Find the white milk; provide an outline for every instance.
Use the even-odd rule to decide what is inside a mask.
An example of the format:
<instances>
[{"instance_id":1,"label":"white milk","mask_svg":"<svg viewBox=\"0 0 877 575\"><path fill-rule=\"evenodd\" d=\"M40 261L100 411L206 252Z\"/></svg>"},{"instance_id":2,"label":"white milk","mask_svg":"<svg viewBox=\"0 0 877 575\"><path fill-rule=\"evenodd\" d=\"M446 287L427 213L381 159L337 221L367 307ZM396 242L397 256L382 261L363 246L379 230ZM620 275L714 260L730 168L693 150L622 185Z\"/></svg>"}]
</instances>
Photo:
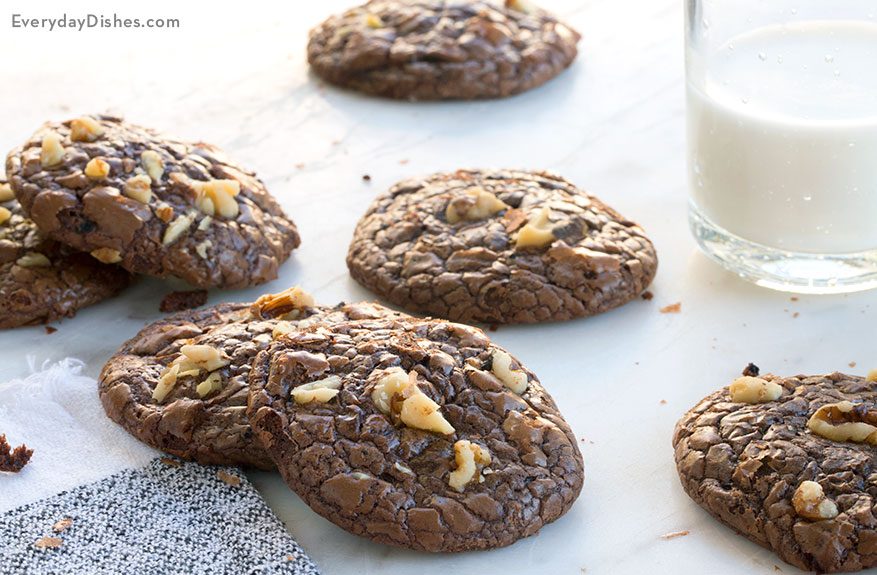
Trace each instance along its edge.
<instances>
[{"instance_id":1,"label":"white milk","mask_svg":"<svg viewBox=\"0 0 877 575\"><path fill-rule=\"evenodd\" d=\"M877 24L846 21L821 21L764 28L739 36L705 58L703 83L688 81L688 120L689 162L692 197L700 212L720 227L747 240L786 250L830 255L877 249Z\"/></svg>"}]
</instances>

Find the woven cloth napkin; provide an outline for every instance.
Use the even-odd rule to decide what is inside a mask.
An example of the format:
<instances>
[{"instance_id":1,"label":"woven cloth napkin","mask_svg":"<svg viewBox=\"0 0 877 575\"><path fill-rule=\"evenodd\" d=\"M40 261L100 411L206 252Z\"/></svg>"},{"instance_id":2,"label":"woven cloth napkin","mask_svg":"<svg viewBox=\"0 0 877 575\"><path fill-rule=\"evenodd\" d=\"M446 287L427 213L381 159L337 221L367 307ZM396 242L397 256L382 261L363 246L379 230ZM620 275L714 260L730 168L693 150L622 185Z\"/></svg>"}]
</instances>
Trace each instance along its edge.
<instances>
[{"instance_id":1,"label":"woven cloth napkin","mask_svg":"<svg viewBox=\"0 0 877 575\"><path fill-rule=\"evenodd\" d=\"M269 574L316 575L317 569L239 469L200 466L168 458L134 439L106 417L98 400L96 380L82 375L82 363L71 359L36 370L27 378L0 384L0 431L13 446L25 442L34 452L31 460L18 474L0 473L0 574L104 573Z\"/></svg>"}]
</instances>

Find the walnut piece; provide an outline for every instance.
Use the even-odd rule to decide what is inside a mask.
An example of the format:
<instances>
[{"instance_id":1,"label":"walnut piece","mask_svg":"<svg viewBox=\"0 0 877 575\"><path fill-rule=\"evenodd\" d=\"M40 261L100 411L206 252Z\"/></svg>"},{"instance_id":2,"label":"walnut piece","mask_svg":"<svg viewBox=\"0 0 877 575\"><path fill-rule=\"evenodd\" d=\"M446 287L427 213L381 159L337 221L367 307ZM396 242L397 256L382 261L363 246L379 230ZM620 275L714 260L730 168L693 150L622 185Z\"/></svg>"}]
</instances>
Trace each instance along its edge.
<instances>
[{"instance_id":1,"label":"walnut piece","mask_svg":"<svg viewBox=\"0 0 877 575\"><path fill-rule=\"evenodd\" d=\"M468 189L461 195L453 199L449 202L445 213L448 223L455 224L461 221L479 221L509 208L510 207L493 194L478 187L473 187Z\"/></svg>"},{"instance_id":2,"label":"walnut piece","mask_svg":"<svg viewBox=\"0 0 877 575\"><path fill-rule=\"evenodd\" d=\"M156 206L154 211L157 217L163 222L168 223L172 221L174 214L174 208L165 202L159 202Z\"/></svg>"},{"instance_id":3,"label":"walnut piece","mask_svg":"<svg viewBox=\"0 0 877 575\"><path fill-rule=\"evenodd\" d=\"M731 401L739 403L755 404L771 402L777 400L782 394L783 388L777 383L753 376L743 376L734 380L729 387L729 392Z\"/></svg>"},{"instance_id":4,"label":"walnut piece","mask_svg":"<svg viewBox=\"0 0 877 575\"><path fill-rule=\"evenodd\" d=\"M454 445L456 469L449 476L449 485L458 492L463 492L468 484L474 480L480 482L484 481L481 470L491 463L491 457L488 451L480 446L467 440L457 440Z\"/></svg>"},{"instance_id":5,"label":"walnut piece","mask_svg":"<svg viewBox=\"0 0 877 575\"><path fill-rule=\"evenodd\" d=\"M202 259L206 260L208 257L208 251L213 245L211 240L205 240L201 242L196 246L196 252Z\"/></svg>"},{"instance_id":6,"label":"walnut piece","mask_svg":"<svg viewBox=\"0 0 877 575\"><path fill-rule=\"evenodd\" d=\"M857 405L846 400L838 403L823 405L808 420L807 426L814 433L832 441L866 443L877 446L877 414L869 410L863 405Z\"/></svg>"},{"instance_id":7,"label":"walnut piece","mask_svg":"<svg viewBox=\"0 0 877 575\"><path fill-rule=\"evenodd\" d=\"M187 344L180 348L181 355L171 362L160 375L159 382L153 391L152 398L158 403L162 403L167 396L173 389L179 378L198 375L203 371L213 372L229 364L229 361L220 350L209 345ZM217 384L212 379L209 385L211 389ZM206 390L207 386L201 389Z\"/></svg>"},{"instance_id":8,"label":"walnut piece","mask_svg":"<svg viewBox=\"0 0 877 575\"><path fill-rule=\"evenodd\" d=\"M65 531L71 527L73 523L73 519L69 517L66 517L59 520L54 524L52 528L53 532L58 533Z\"/></svg>"},{"instance_id":9,"label":"walnut piece","mask_svg":"<svg viewBox=\"0 0 877 575\"><path fill-rule=\"evenodd\" d=\"M417 374L414 370L407 374L400 368L394 367L386 370L374 386L371 395L373 401L380 411L391 416L391 419L400 421L409 427L449 435L456 431L440 412L440 406L431 399L417 385Z\"/></svg>"},{"instance_id":10,"label":"walnut piece","mask_svg":"<svg viewBox=\"0 0 877 575\"><path fill-rule=\"evenodd\" d=\"M34 543L34 547L41 550L58 548L62 545L63 541L61 538L48 536L44 536L39 539Z\"/></svg>"},{"instance_id":11,"label":"walnut piece","mask_svg":"<svg viewBox=\"0 0 877 575\"><path fill-rule=\"evenodd\" d=\"M552 231L552 223L550 219L551 212L549 207L545 205L540 212L519 230L516 242L516 249L531 248L541 248L551 244L556 238Z\"/></svg>"},{"instance_id":12,"label":"walnut piece","mask_svg":"<svg viewBox=\"0 0 877 575\"><path fill-rule=\"evenodd\" d=\"M194 215L180 215L170 223L165 231L162 242L166 246L172 244L190 228L194 220Z\"/></svg>"},{"instance_id":13,"label":"walnut piece","mask_svg":"<svg viewBox=\"0 0 877 575\"><path fill-rule=\"evenodd\" d=\"M370 28L374 29L378 29L383 27L383 22L380 16L376 15L372 13L368 13L365 18L365 24Z\"/></svg>"},{"instance_id":14,"label":"walnut piece","mask_svg":"<svg viewBox=\"0 0 877 575\"><path fill-rule=\"evenodd\" d=\"M153 182L160 182L164 172L164 162L158 152L151 150L146 150L141 153L141 165Z\"/></svg>"},{"instance_id":15,"label":"walnut piece","mask_svg":"<svg viewBox=\"0 0 877 575\"><path fill-rule=\"evenodd\" d=\"M8 209L4 207L0 206L0 225L1 225L7 222L11 217L11 211Z\"/></svg>"},{"instance_id":16,"label":"walnut piece","mask_svg":"<svg viewBox=\"0 0 877 575\"><path fill-rule=\"evenodd\" d=\"M528 376L523 370L511 370L512 357L509 354L499 349L494 349L492 356L492 366L491 371L502 383L517 395L522 395L527 389L529 382Z\"/></svg>"},{"instance_id":17,"label":"walnut piece","mask_svg":"<svg viewBox=\"0 0 877 575\"><path fill-rule=\"evenodd\" d=\"M222 381L222 376L220 372L216 371L211 373L200 383L196 387L196 391L199 396L203 398L213 393L221 390L223 386Z\"/></svg>"},{"instance_id":18,"label":"walnut piece","mask_svg":"<svg viewBox=\"0 0 877 575\"><path fill-rule=\"evenodd\" d=\"M269 318L285 320L295 319L299 317L301 310L315 306L315 298L297 286L296 286L275 294L267 294L258 298L251 308L251 313L258 318Z\"/></svg>"},{"instance_id":19,"label":"walnut piece","mask_svg":"<svg viewBox=\"0 0 877 575\"><path fill-rule=\"evenodd\" d=\"M113 264L121 261L122 257L119 251L114 249L104 247L93 250L90 253L94 258L103 263L108 264Z\"/></svg>"},{"instance_id":20,"label":"walnut piece","mask_svg":"<svg viewBox=\"0 0 877 575\"><path fill-rule=\"evenodd\" d=\"M47 168L56 166L62 162L65 152L62 142L62 138L58 133L53 131L46 134L43 138L41 144L40 160L42 167Z\"/></svg>"},{"instance_id":21,"label":"walnut piece","mask_svg":"<svg viewBox=\"0 0 877 575\"><path fill-rule=\"evenodd\" d=\"M0 203L6 202L11 200L15 198L14 193L12 189L10 184L6 183L0 183Z\"/></svg>"},{"instance_id":22,"label":"walnut piece","mask_svg":"<svg viewBox=\"0 0 877 575\"><path fill-rule=\"evenodd\" d=\"M534 14L537 10L536 6L529 0L505 0L505 6L510 9L521 12L527 14Z\"/></svg>"},{"instance_id":23,"label":"walnut piece","mask_svg":"<svg viewBox=\"0 0 877 575\"><path fill-rule=\"evenodd\" d=\"M151 178L147 175L143 174L139 174L128 179L125 183L123 191L124 195L141 203L148 204L152 196L151 187Z\"/></svg>"},{"instance_id":24,"label":"walnut piece","mask_svg":"<svg viewBox=\"0 0 877 575\"><path fill-rule=\"evenodd\" d=\"M342 382L340 376L333 375L323 379L298 386L291 391L291 396L297 404L305 404L314 402L321 403L325 403L333 399L340 391Z\"/></svg>"},{"instance_id":25,"label":"walnut piece","mask_svg":"<svg viewBox=\"0 0 877 575\"><path fill-rule=\"evenodd\" d=\"M71 140L75 142L92 142L96 140L104 134L104 130L98 121L88 116L84 116L71 121Z\"/></svg>"},{"instance_id":26,"label":"walnut piece","mask_svg":"<svg viewBox=\"0 0 877 575\"><path fill-rule=\"evenodd\" d=\"M838 509L836 504L825 496L822 486L818 483L813 481L803 481L798 487L795 492L792 499L793 506L797 514L804 518L816 521L821 520L832 519L838 515Z\"/></svg>"},{"instance_id":27,"label":"walnut piece","mask_svg":"<svg viewBox=\"0 0 877 575\"><path fill-rule=\"evenodd\" d=\"M217 179L206 181L190 180L190 186L196 191L195 205L202 212L210 216L218 215L229 219L237 216L239 212L239 207L235 198L240 192L240 181L228 179Z\"/></svg>"},{"instance_id":28,"label":"walnut piece","mask_svg":"<svg viewBox=\"0 0 877 575\"><path fill-rule=\"evenodd\" d=\"M100 158L92 158L86 165L84 172L89 178L98 179L106 178L110 173L110 165L104 160Z\"/></svg>"},{"instance_id":29,"label":"walnut piece","mask_svg":"<svg viewBox=\"0 0 877 575\"><path fill-rule=\"evenodd\" d=\"M35 252L30 252L21 257L16 261L17 265L27 268L36 267L50 267L52 262L43 254Z\"/></svg>"}]
</instances>

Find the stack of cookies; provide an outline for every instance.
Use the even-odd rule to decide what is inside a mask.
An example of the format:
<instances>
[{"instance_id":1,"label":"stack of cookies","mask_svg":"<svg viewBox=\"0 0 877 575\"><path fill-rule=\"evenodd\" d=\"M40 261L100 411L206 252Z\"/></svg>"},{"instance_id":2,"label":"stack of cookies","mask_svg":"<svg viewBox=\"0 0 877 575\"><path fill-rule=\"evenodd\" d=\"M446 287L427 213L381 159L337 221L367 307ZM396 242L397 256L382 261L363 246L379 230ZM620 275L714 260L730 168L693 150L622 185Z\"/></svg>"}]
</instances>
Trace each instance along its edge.
<instances>
[{"instance_id":1,"label":"stack of cookies","mask_svg":"<svg viewBox=\"0 0 877 575\"><path fill-rule=\"evenodd\" d=\"M477 328L439 320L419 319L370 303L322 307L298 287L264 296L251 304L228 304L172 315L143 329L106 363L100 378L100 397L108 416L144 442L172 454L207 464L240 465L279 470L287 484L315 511L350 532L381 542L421 550L448 552L504 546L532 534L567 511L578 496L583 483L583 464L574 434L535 375Z\"/></svg>"},{"instance_id":2,"label":"stack of cookies","mask_svg":"<svg viewBox=\"0 0 877 575\"><path fill-rule=\"evenodd\" d=\"M177 141L110 116L85 116L63 123L47 123L24 144L10 152L6 161L7 182L0 183L0 327L6 328L51 321L72 315L80 308L116 294L129 282L132 273L180 278L197 287L243 287L261 284L277 277L278 267L301 242L296 228L255 175L233 163L213 145Z\"/></svg>"}]
</instances>

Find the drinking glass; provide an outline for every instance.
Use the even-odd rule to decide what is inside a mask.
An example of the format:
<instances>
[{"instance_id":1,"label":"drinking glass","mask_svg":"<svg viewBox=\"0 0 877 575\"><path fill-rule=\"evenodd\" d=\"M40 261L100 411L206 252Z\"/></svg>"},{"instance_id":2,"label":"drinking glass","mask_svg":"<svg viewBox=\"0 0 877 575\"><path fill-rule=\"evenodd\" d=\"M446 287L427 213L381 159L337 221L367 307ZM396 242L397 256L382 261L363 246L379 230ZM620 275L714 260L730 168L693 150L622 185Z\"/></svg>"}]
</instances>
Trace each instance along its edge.
<instances>
[{"instance_id":1,"label":"drinking glass","mask_svg":"<svg viewBox=\"0 0 877 575\"><path fill-rule=\"evenodd\" d=\"M769 288L805 293L841 293L877 287L877 21L875 0L686 0L686 48L689 223L697 243L706 254L737 274Z\"/></svg>"}]
</instances>

